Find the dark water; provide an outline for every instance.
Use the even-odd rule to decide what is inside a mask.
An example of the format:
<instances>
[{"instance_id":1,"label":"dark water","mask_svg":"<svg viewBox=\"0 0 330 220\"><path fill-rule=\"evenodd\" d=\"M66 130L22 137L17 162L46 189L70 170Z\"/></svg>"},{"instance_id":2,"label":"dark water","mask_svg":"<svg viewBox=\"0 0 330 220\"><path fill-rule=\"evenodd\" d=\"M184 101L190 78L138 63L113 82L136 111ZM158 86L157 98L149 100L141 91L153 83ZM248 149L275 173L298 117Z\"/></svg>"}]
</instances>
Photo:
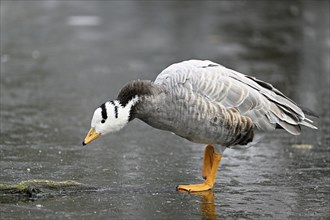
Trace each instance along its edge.
<instances>
[{"instance_id":1,"label":"dark water","mask_svg":"<svg viewBox=\"0 0 330 220\"><path fill-rule=\"evenodd\" d=\"M13 183L29 179L74 180L101 188L98 192L40 199L35 201L1 202L1 219L198 219L275 219L302 218L329 219L330 182L329 173L330 168L329 75L329 1L250 1L165 2L47 1L1 1L1 132L0 149L1 183ZM173 63L191 58L200 59L209 59L271 83L302 105L316 111L321 117L315 121L320 130L303 129L303 135L295 137L280 131L266 136L257 146L244 150L227 150L219 168L217 183L213 191L197 194L180 193L175 190L175 186L182 183L201 182L201 166L204 146L193 144L169 133L156 130L137 120L118 133L103 138L85 147L81 147L81 142L89 128L92 111L103 102L115 97L123 84L134 79L154 79L161 70ZM296 144L307 144L307 148L303 148Z\"/></svg>"}]
</instances>

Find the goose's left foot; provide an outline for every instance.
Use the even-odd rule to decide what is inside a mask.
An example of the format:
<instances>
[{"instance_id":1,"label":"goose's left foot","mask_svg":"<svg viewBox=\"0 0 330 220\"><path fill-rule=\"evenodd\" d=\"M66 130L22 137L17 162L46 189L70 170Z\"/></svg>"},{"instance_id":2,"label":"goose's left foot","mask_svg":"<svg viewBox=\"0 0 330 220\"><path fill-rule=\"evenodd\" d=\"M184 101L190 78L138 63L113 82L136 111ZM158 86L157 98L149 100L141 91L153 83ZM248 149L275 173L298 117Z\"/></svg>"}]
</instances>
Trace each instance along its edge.
<instances>
[{"instance_id":1,"label":"goose's left foot","mask_svg":"<svg viewBox=\"0 0 330 220\"><path fill-rule=\"evenodd\" d=\"M211 190L213 187L215 183L216 175L222 156L222 154L218 154L214 153L214 149L212 145L208 145L205 150L204 155L203 171L203 175L206 179L203 183L199 184L179 185L177 186L177 190L181 191L196 192Z\"/></svg>"},{"instance_id":2,"label":"goose's left foot","mask_svg":"<svg viewBox=\"0 0 330 220\"><path fill-rule=\"evenodd\" d=\"M182 191L193 192L197 192L210 190L214 187L204 183L201 184L195 184L183 185L179 185L177 186L177 190Z\"/></svg>"}]
</instances>

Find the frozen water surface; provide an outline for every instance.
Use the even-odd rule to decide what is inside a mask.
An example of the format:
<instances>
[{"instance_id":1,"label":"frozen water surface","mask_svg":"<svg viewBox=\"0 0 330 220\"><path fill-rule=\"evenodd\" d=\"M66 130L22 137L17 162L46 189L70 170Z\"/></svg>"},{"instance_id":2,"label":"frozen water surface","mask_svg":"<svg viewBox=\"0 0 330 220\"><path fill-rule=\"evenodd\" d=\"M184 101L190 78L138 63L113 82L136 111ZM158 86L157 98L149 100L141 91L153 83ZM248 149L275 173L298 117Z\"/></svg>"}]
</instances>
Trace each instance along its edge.
<instances>
[{"instance_id":1,"label":"frozen water surface","mask_svg":"<svg viewBox=\"0 0 330 220\"><path fill-rule=\"evenodd\" d=\"M248 3L243 1L172 2L98 1L1 1L1 130L0 151L1 183L14 183L29 179L73 180L101 188L97 192L38 199L34 201L10 201L1 199L1 219L220 219L224 218L241 219L298 219L302 218L329 219L329 169L329 97L329 1L253 1ZM320 119L315 120L320 130L303 129L302 136L295 137L280 131L269 134L256 146L245 150L227 150L219 168L216 185L213 191L197 194L176 192L176 184L201 182L201 167L204 146L193 144L167 132L156 130L137 120L118 133L109 135L82 148L81 142L89 128L92 111L103 102L116 97L118 90L128 81L139 78L153 80L161 70L173 63L191 58L200 59L209 59L271 83L297 102L319 113Z\"/></svg>"}]
</instances>

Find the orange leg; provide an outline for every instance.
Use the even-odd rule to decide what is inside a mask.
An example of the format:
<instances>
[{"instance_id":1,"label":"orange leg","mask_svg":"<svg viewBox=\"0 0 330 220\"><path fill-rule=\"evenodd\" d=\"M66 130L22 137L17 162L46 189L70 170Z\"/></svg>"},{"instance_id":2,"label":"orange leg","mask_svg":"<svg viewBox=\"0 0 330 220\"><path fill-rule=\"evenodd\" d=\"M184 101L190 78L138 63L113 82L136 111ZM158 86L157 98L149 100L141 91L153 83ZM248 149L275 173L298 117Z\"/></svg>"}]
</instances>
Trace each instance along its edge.
<instances>
[{"instance_id":1,"label":"orange leg","mask_svg":"<svg viewBox=\"0 0 330 220\"><path fill-rule=\"evenodd\" d=\"M210 174L213 163L214 146L209 145L205 148L204 153L203 163L202 174L203 178L206 179L209 175Z\"/></svg>"},{"instance_id":2,"label":"orange leg","mask_svg":"<svg viewBox=\"0 0 330 220\"><path fill-rule=\"evenodd\" d=\"M180 185L176 187L178 188L176 189L185 191L194 192L204 191L212 189L215 183L216 175L222 156L222 154L218 154L214 153L214 149L212 145L208 145L205 150L204 155L203 170L203 174L206 178L206 179L203 184L198 184Z\"/></svg>"}]
</instances>

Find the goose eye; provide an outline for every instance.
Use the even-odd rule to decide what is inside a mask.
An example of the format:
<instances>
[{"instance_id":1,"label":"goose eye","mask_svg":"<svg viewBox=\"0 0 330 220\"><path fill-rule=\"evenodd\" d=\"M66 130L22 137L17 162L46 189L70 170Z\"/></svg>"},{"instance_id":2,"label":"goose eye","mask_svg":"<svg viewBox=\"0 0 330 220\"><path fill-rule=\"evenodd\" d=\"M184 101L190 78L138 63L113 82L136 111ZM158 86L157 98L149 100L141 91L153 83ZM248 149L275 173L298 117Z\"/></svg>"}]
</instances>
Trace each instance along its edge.
<instances>
[{"instance_id":1,"label":"goose eye","mask_svg":"<svg viewBox=\"0 0 330 220\"><path fill-rule=\"evenodd\" d=\"M102 124L105 123L105 119L102 119L101 122Z\"/></svg>"}]
</instances>

